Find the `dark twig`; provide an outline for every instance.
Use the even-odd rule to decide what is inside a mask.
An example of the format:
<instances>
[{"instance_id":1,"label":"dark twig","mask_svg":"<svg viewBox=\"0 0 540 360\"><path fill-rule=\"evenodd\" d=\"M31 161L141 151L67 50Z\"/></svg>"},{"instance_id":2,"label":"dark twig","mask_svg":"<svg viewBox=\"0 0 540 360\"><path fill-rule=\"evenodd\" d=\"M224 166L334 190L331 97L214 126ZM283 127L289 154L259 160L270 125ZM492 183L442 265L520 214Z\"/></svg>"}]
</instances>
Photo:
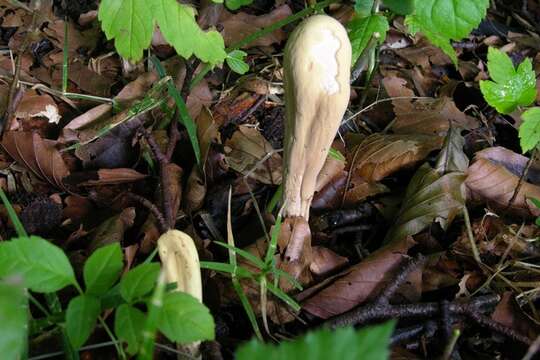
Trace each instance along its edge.
<instances>
[{"instance_id":1,"label":"dark twig","mask_svg":"<svg viewBox=\"0 0 540 360\"><path fill-rule=\"evenodd\" d=\"M537 148L535 148L532 152L532 153L526 164L526 165L520 177L517 185L513 193L513 194L505 208L505 211L509 209L512 205L516 199L525 180L528 174L530 168L537 154Z\"/></svg>"},{"instance_id":2,"label":"dark twig","mask_svg":"<svg viewBox=\"0 0 540 360\"><path fill-rule=\"evenodd\" d=\"M126 197L139 203L148 209L153 215L157 219L159 227L160 232L163 233L167 231L168 227L164 217L162 213L157 206L147 199L139 195L128 192L129 193L124 193Z\"/></svg>"},{"instance_id":3,"label":"dark twig","mask_svg":"<svg viewBox=\"0 0 540 360\"><path fill-rule=\"evenodd\" d=\"M154 137L150 131L146 129L143 128L141 131L147 142L154 156L158 161L161 165L166 164L169 162L166 156L161 150Z\"/></svg>"},{"instance_id":4,"label":"dark twig","mask_svg":"<svg viewBox=\"0 0 540 360\"><path fill-rule=\"evenodd\" d=\"M442 316L448 319L458 315L467 316L478 324L491 330L504 335L515 341L530 345L532 340L482 314L497 303L500 299L499 295L494 294L477 297L464 302L457 300L450 302L442 303L432 302L416 304L393 305L388 302L398 289L405 281L410 274L425 262L425 258L421 256L419 258L408 262L396 277L381 293L374 301L366 305L362 305L328 320L325 324L331 328L362 324L377 320L381 320L394 318L427 317Z\"/></svg>"}]
</instances>

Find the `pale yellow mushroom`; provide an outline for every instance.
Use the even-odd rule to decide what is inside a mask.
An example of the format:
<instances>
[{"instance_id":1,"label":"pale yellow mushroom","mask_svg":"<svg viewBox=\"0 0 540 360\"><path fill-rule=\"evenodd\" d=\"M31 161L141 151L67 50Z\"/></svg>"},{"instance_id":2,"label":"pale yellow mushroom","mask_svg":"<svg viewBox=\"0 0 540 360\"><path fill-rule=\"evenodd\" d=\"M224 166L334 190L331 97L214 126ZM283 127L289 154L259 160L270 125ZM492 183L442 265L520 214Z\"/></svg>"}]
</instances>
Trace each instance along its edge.
<instances>
[{"instance_id":1,"label":"pale yellow mushroom","mask_svg":"<svg viewBox=\"0 0 540 360\"><path fill-rule=\"evenodd\" d=\"M163 265L167 283L177 283L176 291L181 291L189 294L202 302L202 290L201 273L198 253L193 240L190 236L178 230L170 230L160 236L158 240L158 250L161 261Z\"/></svg>"},{"instance_id":2,"label":"pale yellow mushroom","mask_svg":"<svg viewBox=\"0 0 540 360\"><path fill-rule=\"evenodd\" d=\"M309 211L316 185L317 177L323 166L332 142L335 137L349 101L350 87L351 46L345 29L337 20L325 15L316 15L305 20L293 31L287 42L284 55L284 76L286 115L284 183L284 216L309 218Z\"/></svg>"}]
</instances>

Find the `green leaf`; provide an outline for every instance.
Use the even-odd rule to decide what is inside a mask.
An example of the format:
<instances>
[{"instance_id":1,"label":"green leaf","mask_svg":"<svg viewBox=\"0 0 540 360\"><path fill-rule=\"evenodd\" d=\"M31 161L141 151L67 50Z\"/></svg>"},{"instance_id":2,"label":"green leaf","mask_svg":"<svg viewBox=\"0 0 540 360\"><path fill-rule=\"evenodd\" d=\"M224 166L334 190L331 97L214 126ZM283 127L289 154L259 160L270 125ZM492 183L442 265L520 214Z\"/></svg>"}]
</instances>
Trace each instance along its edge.
<instances>
[{"instance_id":1,"label":"green leaf","mask_svg":"<svg viewBox=\"0 0 540 360\"><path fill-rule=\"evenodd\" d=\"M346 160L345 156L338 150L331 147L328 153L328 156L342 162L345 162Z\"/></svg>"},{"instance_id":2,"label":"green leaf","mask_svg":"<svg viewBox=\"0 0 540 360\"><path fill-rule=\"evenodd\" d=\"M203 61L214 65L223 61L226 56L223 38L217 31L213 30L204 32L197 24L195 18L195 10L191 6L179 3L175 0L104 0L100 2L98 17L102 24L102 28L108 39L115 39L115 46L120 55L129 59L137 61L141 59L145 49L149 47L154 30L154 23L158 24L165 39L174 47L178 54L186 59L194 55Z\"/></svg>"},{"instance_id":3,"label":"green leaf","mask_svg":"<svg viewBox=\"0 0 540 360\"><path fill-rule=\"evenodd\" d=\"M465 179L465 175L460 172L452 172L442 176L437 171L433 169L426 163L419 168L416 172L408 185L402 205L393 225L388 232L384 242L398 241L409 235L414 235L422 231L435 221L439 223L443 229L446 229L453 220L462 210L465 204L465 200L463 188L463 183Z\"/></svg>"},{"instance_id":4,"label":"green leaf","mask_svg":"<svg viewBox=\"0 0 540 360\"><path fill-rule=\"evenodd\" d=\"M354 10L359 17L365 17L370 15L374 4L374 0L355 0Z\"/></svg>"},{"instance_id":5,"label":"green leaf","mask_svg":"<svg viewBox=\"0 0 540 360\"><path fill-rule=\"evenodd\" d=\"M490 76L494 81L480 81L480 88L482 93L488 104L494 107L499 113L508 114L512 112L519 106L529 106L535 99L537 94L535 73L532 67L531 60L527 58L515 69L508 55L495 48L489 48L487 65Z\"/></svg>"},{"instance_id":6,"label":"green leaf","mask_svg":"<svg viewBox=\"0 0 540 360\"><path fill-rule=\"evenodd\" d=\"M59 248L46 240L36 236L17 238L10 241L5 241L0 243L0 278L6 277L12 275L19 275L23 277L25 285L35 292L54 292L61 289L70 284L75 284L76 282L72 266L64 252Z\"/></svg>"},{"instance_id":7,"label":"green leaf","mask_svg":"<svg viewBox=\"0 0 540 360\"><path fill-rule=\"evenodd\" d=\"M116 310L114 327L116 336L121 340L126 342L128 344L127 351L132 355L138 352L139 345L142 341L142 330L144 327L146 316L142 311L127 304L122 304Z\"/></svg>"},{"instance_id":8,"label":"green leaf","mask_svg":"<svg viewBox=\"0 0 540 360\"><path fill-rule=\"evenodd\" d=\"M252 0L226 0L225 3L226 7L230 9L231 10L236 10L243 6L249 5L254 1Z\"/></svg>"},{"instance_id":9,"label":"green leaf","mask_svg":"<svg viewBox=\"0 0 540 360\"><path fill-rule=\"evenodd\" d=\"M126 301L131 303L149 293L153 289L160 270L160 265L157 263L148 263L139 265L131 270L121 279L120 286L120 294Z\"/></svg>"},{"instance_id":10,"label":"green leaf","mask_svg":"<svg viewBox=\"0 0 540 360\"><path fill-rule=\"evenodd\" d=\"M365 327L358 331L350 327L335 330L323 329L311 332L293 341L287 342L282 342L277 346L253 340L239 347L234 358L241 360L304 359L317 360L336 359L345 360L386 360L389 356L389 342L395 323L391 321L381 325Z\"/></svg>"},{"instance_id":11,"label":"green leaf","mask_svg":"<svg viewBox=\"0 0 540 360\"><path fill-rule=\"evenodd\" d=\"M182 292L171 292L166 294L163 299L163 306L158 317L158 329L170 340L174 342L187 343L202 340L210 340L214 339L214 321L207 307L190 295Z\"/></svg>"},{"instance_id":12,"label":"green leaf","mask_svg":"<svg viewBox=\"0 0 540 360\"><path fill-rule=\"evenodd\" d=\"M222 37L218 32L213 30L205 32L199 27L195 19L195 9L191 6L179 3L175 0L146 0L150 5L152 9L152 13L155 17L162 33L164 37L175 49L180 56L187 59L193 54L204 62L215 64L222 62L226 57L226 53L224 49L224 41Z\"/></svg>"},{"instance_id":13,"label":"green leaf","mask_svg":"<svg viewBox=\"0 0 540 360\"><path fill-rule=\"evenodd\" d=\"M28 314L28 306L26 294L22 283L0 282L0 352L3 359L20 359L24 351L26 345Z\"/></svg>"},{"instance_id":14,"label":"green leaf","mask_svg":"<svg viewBox=\"0 0 540 360\"><path fill-rule=\"evenodd\" d=\"M406 15L410 14L414 12L414 0L383 0L383 4L387 7L392 11L398 14L402 15Z\"/></svg>"},{"instance_id":15,"label":"green leaf","mask_svg":"<svg viewBox=\"0 0 540 360\"><path fill-rule=\"evenodd\" d=\"M96 322L101 310L99 301L97 298L87 295L81 295L74 298L70 301L66 311L66 329L70 342L75 349L79 349L88 339L92 332L96 324Z\"/></svg>"},{"instance_id":16,"label":"green leaf","mask_svg":"<svg viewBox=\"0 0 540 360\"><path fill-rule=\"evenodd\" d=\"M113 0L104 0L99 3L98 18L101 22L101 26L106 35L109 40L114 38L116 49L121 56L136 61L141 59L143 54L143 50L149 47L154 29L154 20L151 14L151 1L143 0L125 0L121 1Z\"/></svg>"},{"instance_id":17,"label":"green leaf","mask_svg":"<svg viewBox=\"0 0 540 360\"><path fill-rule=\"evenodd\" d=\"M520 145L524 153L533 149L537 146L540 140L540 107L534 107L525 111L521 116L523 121L519 128Z\"/></svg>"},{"instance_id":18,"label":"green leaf","mask_svg":"<svg viewBox=\"0 0 540 360\"><path fill-rule=\"evenodd\" d=\"M104 294L115 283L119 276L123 266L122 255L122 251L118 243L114 243L98 249L88 258L84 266L83 274L86 287L86 293L89 294L98 296Z\"/></svg>"},{"instance_id":19,"label":"green leaf","mask_svg":"<svg viewBox=\"0 0 540 360\"><path fill-rule=\"evenodd\" d=\"M226 61L231 70L239 74L244 74L249 71L249 66L244 60L244 59L247 54L246 52L239 50L232 50L227 56Z\"/></svg>"},{"instance_id":20,"label":"green leaf","mask_svg":"<svg viewBox=\"0 0 540 360\"><path fill-rule=\"evenodd\" d=\"M383 15L371 15L363 18L355 17L347 24L349 38L351 42L352 50L352 64L355 64L357 60L368 45L373 37L375 38L378 43L384 42L389 27L388 20Z\"/></svg>"},{"instance_id":21,"label":"green leaf","mask_svg":"<svg viewBox=\"0 0 540 360\"><path fill-rule=\"evenodd\" d=\"M447 0L416 0L414 5L415 11L413 14L406 17L406 23L413 34L420 31L435 45L440 47L452 60L457 67L457 57L453 48L450 43L450 40L459 40L468 36L471 31L477 27L485 16L489 4L489 0L469 0L465 1Z\"/></svg>"}]
</instances>

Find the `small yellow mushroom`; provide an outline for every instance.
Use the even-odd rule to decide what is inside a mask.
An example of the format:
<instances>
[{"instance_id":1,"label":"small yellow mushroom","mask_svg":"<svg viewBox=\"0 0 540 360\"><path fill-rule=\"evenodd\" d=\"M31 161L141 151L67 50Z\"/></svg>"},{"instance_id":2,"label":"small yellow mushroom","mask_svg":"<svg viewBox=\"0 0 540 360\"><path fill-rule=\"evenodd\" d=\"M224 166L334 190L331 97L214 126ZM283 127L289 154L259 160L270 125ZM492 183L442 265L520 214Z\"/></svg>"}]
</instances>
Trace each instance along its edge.
<instances>
[{"instance_id":1,"label":"small yellow mushroom","mask_svg":"<svg viewBox=\"0 0 540 360\"><path fill-rule=\"evenodd\" d=\"M177 283L176 290L187 293L196 298L202 302L202 287L200 266L198 253L193 240L190 236L178 230L169 230L158 238L158 252L164 268L167 283Z\"/></svg>"},{"instance_id":2,"label":"small yellow mushroom","mask_svg":"<svg viewBox=\"0 0 540 360\"><path fill-rule=\"evenodd\" d=\"M305 20L293 31L287 42L284 55L284 76L286 115L284 186L284 216L309 218L309 211L316 185L317 177L323 166L332 142L335 137L349 101L350 89L351 46L345 29L337 20L325 15L316 15Z\"/></svg>"}]
</instances>

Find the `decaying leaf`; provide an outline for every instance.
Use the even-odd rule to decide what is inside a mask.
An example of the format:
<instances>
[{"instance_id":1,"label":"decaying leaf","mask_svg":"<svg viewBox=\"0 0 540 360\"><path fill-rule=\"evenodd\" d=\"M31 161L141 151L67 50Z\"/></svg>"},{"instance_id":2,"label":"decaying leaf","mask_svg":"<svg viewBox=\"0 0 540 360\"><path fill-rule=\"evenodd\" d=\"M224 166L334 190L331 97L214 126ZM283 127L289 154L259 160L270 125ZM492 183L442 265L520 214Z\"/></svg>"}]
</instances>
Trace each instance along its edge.
<instances>
[{"instance_id":1,"label":"decaying leaf","mask_svg":"<svg viewBox=\"0 0 540 360\"><path fill-rule=\"evenodd\" d=\"M58 107L52 97L46 94L39 94L33 90L27 90L24 94L16 109L14 116L15 120L22 122L31 118L42 117L47 119L49 123L58 123L61 117L59 113ZM12 122L12 127L13 125L15 122Z\"/></svg>"},{"instance_id":2,"label":"decaying leaf","mask_svg":"<svg viewBox=\"0 0 540 360\"><path fill-rule=\"evenodd\" d=\"M63 179L70 174L70 172L58 150L55 147L54 142L42 139L37 133L33 133L14 131L7 131L4 135L1 145L8 152L12 158L22 165L26 167L39 178L48 182L52 185L65 190Z\"/></svg>"},{"instance_id":3,"label":"decaying leaf","mask_svg":"<svg viewBox=\"0 0 540 360\"><path fill-rule=\"evenodd\" d=\"M101 169L97 171L88 171L73 173L65 178L65 183L74 186L87 186L110 185L134 182L141 180L148 176L140 173L135 170L128 168L117 168L115 169Z\"/></svg>"},{"instance_id":4,"label":"decaying leaf","mask_svg":"<svg viewBox=\"0 0 540 360\"><path fill-rule=\"evenodd\" d=\"M226 142L226 159L231 168L245 176L249 176L265 184L277 185L281 183L282 177L282 172L281 157L261 134L258 130L252 127L241 125L233 135L231 139Z\"/></svg>"},{"instance_id":5,"label":"decaying leaf","mask_svg":"<svg viewBox=\"0 0 540 360\"><path fill-rule=\"evenodd\" d=\"M392 102L396 116L392 129L395 133L410 134L418 134L445 135L450 126L466 129L472 129L478 127L478 122L458 109L452 99L448 97L421 99L415 98L414 92L406 87L406 81L397 77L383 79L383 84L389 96L396 97Z\"/></svg>"},{"instance_id":6,"label":"decaying leaf","mask_svg":"<svg viewBox=\"0 0 540 360\"><path fill-rule=\"evenodd\" d=\"M456 172L452 172L441 176L438 172L432 169L428 164L424 164L417 171L411 180L407 188L405 196L399 212L393 224L385 238L387 242L397 241L407 236L414 235L425 229L435 221L439 223L443 229L446 229L453 220L462 210L465 205L465 192L463 184L465 177L464 173Z\"/></svg>"},{"instance_id":7,"label":"decaying leaf","mask_svg":"<svg viewBox=\"0 0 540 360\"><path fill-rule=\"evenodd\" d=\"M315 275L323 277L328 275L333 272L342 268L347 265L349 261L346 257L341 256L337 254L331 250L325 247L319 246L312 246L312 253L313 259L310 265L310 271Z\"/></svg>"},{"instance_id":8,"label":"decaying leaf","mask_svg":"<svg viewBox=\"0 0 540 360\"><path fill-rule=\"evenodd\" d=\"M368 182L374 182L379 181L398 170L409 167L422 160L432 151L440 148L442 144L442 139L437 136L417 134L412 135L404 134L395 135L373 134L365 139L362 143L351 152L349 161L352 169Z\"/></svg>"},{"instance_id":9,"label":"decaying leaf","mask_svg":"<svg viewBox=\"0 0 540 360\"><path fill-rule=\"evenodd\" d=\"M341 273L337 280L302 303L303 310L323 319L327 319L333 316L343 313L364 302L378 293L385 284L393 278L404 260L408 258L407 252L415 243L411 237L405 237L399 241L396 241L381 248L356 265Z\"/></svg>"},{"instance_id":10,"label":"decaying leaf","mask_svg":"<svg viewBox=\"0 0 540 360\"><path fill-rule=\"evenodd\" d=\"M95 230L90 243L88 246L88 252L91 253L99 247L117 242L121 242L124 236L125 231L133 225L135 218L135 208L130 207L123 210L121 213L110 218L101 223Z\"/></svg>"},{"instance_id":11,"label":"decaying leaf","mask_svg":"<svg viewBox=\"0 0 540 360\"><path fill-rule=\"evenodd\" d=\"M465 144L465 139L460 135L461 129L450 128L444 142L442 150L439 155L435 170L441 174L452 172L465 172L469 165L469 158L463 153L463 148Z\"/></svg>"},{"instance_id":12,"label":"decaying leaf","mask_svg":"<svg viewBox=\"0 0 540 360\"><path fill-rule=\"evenodd\" d=\"M508 211L521 216L540 216L540 210L528 199L533 198L540 199L540 186L536 185L540 179L538 167L533 166L529 169L528 176L523 182L516 197L509 208L508 205L518 185L520 177L525 169L528 159L524 156L502 147L491 147L476 153L473 162L468 169L465 183L469 191L469 198L476 202L483 202L495 209Z\"/></svg>"}]
</instances>

